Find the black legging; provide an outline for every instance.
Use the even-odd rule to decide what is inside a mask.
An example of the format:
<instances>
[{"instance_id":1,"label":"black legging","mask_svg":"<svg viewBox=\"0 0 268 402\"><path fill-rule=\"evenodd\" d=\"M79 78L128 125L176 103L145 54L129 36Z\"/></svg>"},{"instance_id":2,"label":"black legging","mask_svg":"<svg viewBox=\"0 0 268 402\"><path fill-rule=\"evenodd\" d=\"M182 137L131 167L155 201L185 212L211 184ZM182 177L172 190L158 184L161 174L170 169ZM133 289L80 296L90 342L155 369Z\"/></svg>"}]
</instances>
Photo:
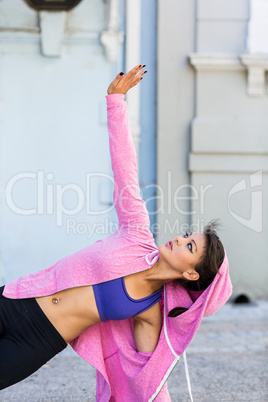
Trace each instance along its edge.
<instances>
[{"instance_id":1,"label":"black legging","mask_svg":"<svg viewBox=\"0 0 268 402\"><path fill-rule=\"evenodd\" d=\"M6 298L2 295L4 286L0 288L0 390L18 382L24 379L33 373L54 356L65 348L67 344L43 312L34 298L24 299L12 299Z\"/></svg>"}]
</instances>

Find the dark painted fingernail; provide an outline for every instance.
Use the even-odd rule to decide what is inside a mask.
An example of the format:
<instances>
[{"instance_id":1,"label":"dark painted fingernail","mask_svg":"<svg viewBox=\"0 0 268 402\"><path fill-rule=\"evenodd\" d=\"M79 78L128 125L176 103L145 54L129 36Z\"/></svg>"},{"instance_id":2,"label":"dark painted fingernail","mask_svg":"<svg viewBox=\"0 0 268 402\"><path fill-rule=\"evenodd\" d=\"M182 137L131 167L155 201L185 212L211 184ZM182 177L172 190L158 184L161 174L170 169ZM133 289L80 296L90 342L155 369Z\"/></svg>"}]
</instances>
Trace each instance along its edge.
<instances>
[{"instance_id":1,"label":"dark painted fingernail","mask_svg":"<svg viewBox=\"0 0 268 402\"><path fill-rule=\"evenodd\" d=\"M141 66L142 65L139 65L139 69Z\"/></svg>"},{"instance_id":2,"label":"dark painted fingernail","mask_svg":"<svg viewBox=\"0 0 268 402\"><path fill-rule=\"evenodd\" d=\"M141 81L143 79L141 76Z\"/></svg>"},{"instance_id":3,"label":"dark painted fingernail","mask_svg":"<svg viewBox=\"0 0 268 402\"><path fill-rule=\"evenodd\" d=\"M147 73L147 69L144 73L144 74Z\"/></svg>"},{"instance_id":4,"label":"dark painted fingernail","mask_svg":"<svg viewBox=\"0 0 268 402\"><path fill-rule=\"evenodd\" d=\"M143 65L143 69L145 66L147 65Z\"/></svg>"},{"instance_id":5,"label":"dark painted fingernail","mask_svg":"<svg viewBox=\"0 0 268 402\"><path fill-rule=\"evenodd\" d=\"M120 75L123 76L125 74L122 72L120 72Z\"/></svg>"}]
</instances>

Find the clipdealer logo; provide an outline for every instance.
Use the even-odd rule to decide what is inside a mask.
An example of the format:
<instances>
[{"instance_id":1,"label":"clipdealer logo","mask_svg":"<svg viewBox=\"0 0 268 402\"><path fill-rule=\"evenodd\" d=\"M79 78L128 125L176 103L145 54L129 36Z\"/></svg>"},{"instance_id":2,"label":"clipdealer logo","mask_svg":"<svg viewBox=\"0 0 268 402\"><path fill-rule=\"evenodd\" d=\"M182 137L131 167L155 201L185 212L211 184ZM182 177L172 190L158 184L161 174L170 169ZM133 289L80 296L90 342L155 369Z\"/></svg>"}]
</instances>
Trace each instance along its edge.
<instances>
[{"instance_id":1,"label":"clipdealer logo","mask_svg":"<svg viewBox=\"0 0 268 402\"><path fill-rule=\"evenodd\" d=\"M113 176L101 172L86 174L84 188L76 183L60 184L54 182L55 177L53 173L48 173L40 170L36 172L24 172L16 174L6 183L6 203L10 210L17 214L26 216L35 215L54 215L56 220L56 226L62 226L67 224L67 229L76 233L83 234L87 232L91 233L93 229L87 223L79 222L75 219L64 219L70 216L78 215L83 209L86 214L95 217L106 214L113 210L114 206L111 196L114 183ZM241 180L228 191L228 211L235 220L244 226L256 232L261 232L263 225L263 206L262 171L258 171ZM155 189L155 194L144 200L147 206L153 200L157 201L157 209L148 215L164 214L166 210L168 215L173 215L173 210L183 215L196 215L198 210L202 218L205 216L205 208L207 192L213 190L213 185L199 185L199 189L187 183L176 188L172 188L171 172L168 172L167 185L165 189L158 185L147 186L150 190ZM130 193L137 194L137 184L129 184L116 193L116 202L125 212L130 213L127 200ZM250 207L250 218L245 217L233 207L236 195L243 198L244 207ZM156 223L155 232L162 230L173 233L175 228L179 231L177 225L182 226L177 221L172 223L167 219L163 228ZM191 206L189 210L181 209L187 199ZM29 187L29 197L24 197L23 192ZM96 224L100 225L105 223L97 222L94 217L90 225ZM94 230L108 230L105 224L105 229L94 226ZM250 205L246 205L247 197L250 192ZM198 209L193 208L193 200ZM204 224L199 219L199 226ZM96 203L96 194L98 199Z\"/></svg>"},{"instance_id":2,"label":"clipdealer logo","mask_svg":"<svg viewBox=\"0 0 268 402\"><path fill-rule=\"evenodd\" d=\"M244 226L256 232L261 232L263 227L263 192L261 188L263 182L262 179L262 172L261 170L254 173L249 176L249 181L251 193L250 200L250 216L248 219L244 217L233 211L230 204L233 196L239 193L244 192L249 189L247 185L246 178L241 180L232 187L228 194L228 209L232 217L238 222Z\"/></svg>"},{"instance_id":3,"label":"clipdealer logo","mask_svg":"<svg viewBox=\"0 0 268 402\"><path fill-rule=\"evenodd\" d=\"M35 172L25 172L14 175L8 182L6 186L5 197L8 208L13 212L19 215L27 216L36 215L55 215L56 219L56 226L63 226L64 216L73 216L78 214L85 208L87 214L94 215L99 215L108 213L114 208L109 202L103 203L106 205L100 210L93 210L92 193L94 193L94 182L104 179L113 184L113 177L104 173L91 173L86 175L85 189L75 183L69 183L64 185L52 183L55 177L53 173L46 174L42 171ZM32 183L34 187L33 193L35 193L37 200L32 208L28 208L20 205L21 201L19 196L14 196L15 187L21 182L25 184L25 180ZM64 203L64 197L75 199L75 205L71 208L67 208Z\"/></svg>"}]
</instances>

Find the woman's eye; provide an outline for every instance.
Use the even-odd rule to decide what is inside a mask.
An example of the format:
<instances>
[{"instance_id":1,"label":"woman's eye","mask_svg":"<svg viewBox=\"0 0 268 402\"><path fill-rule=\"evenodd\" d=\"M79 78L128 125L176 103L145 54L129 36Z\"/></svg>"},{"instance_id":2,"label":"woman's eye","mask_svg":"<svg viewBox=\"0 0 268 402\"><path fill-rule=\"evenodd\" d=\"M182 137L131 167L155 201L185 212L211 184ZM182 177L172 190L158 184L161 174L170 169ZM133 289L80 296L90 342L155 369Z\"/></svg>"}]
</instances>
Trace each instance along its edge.
<instances>
[{"instance_id":1,"label":"woman's eye","mask_svg":"<svg viewBox=\"0 0 268 402\"><path fill-rule=\"evenodd\" d=\"M189 250L192 252L192 244L190 243L188 243Z\"/></svg>"},{"instance_id":2,"label":"woman's eye","mask_svg":"<svg viewBox=\"0 0 268 402\"><path fill-rule=\"evenodd\" d=\"M189 232L186 232L184 236L186 239L189 235Z\"/></svg>"}]
</instances>

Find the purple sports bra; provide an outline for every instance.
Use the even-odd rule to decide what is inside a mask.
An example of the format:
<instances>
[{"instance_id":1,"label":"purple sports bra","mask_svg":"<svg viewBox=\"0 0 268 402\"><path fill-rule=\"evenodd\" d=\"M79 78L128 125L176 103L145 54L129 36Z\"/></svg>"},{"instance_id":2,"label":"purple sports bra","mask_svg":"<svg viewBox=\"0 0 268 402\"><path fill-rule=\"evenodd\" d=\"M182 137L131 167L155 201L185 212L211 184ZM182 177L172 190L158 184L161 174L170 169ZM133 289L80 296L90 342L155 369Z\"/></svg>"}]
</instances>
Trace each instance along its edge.
<instances>
[{"instance_id":1,"label":"purple sports bra","mask_svg":"<svg viewBox=\"0 0 268 402\"><path fill-rule=\"evenodd\" d=\"M134 299L130 297L126 289L124 277L94 285L93 286L94 293L98 311L101 319L104 322L111 320L123 320L137 315L147 310L160 300L161 300L163 287L147 297L139 299Z\"/></svg>"}]
</instances>

